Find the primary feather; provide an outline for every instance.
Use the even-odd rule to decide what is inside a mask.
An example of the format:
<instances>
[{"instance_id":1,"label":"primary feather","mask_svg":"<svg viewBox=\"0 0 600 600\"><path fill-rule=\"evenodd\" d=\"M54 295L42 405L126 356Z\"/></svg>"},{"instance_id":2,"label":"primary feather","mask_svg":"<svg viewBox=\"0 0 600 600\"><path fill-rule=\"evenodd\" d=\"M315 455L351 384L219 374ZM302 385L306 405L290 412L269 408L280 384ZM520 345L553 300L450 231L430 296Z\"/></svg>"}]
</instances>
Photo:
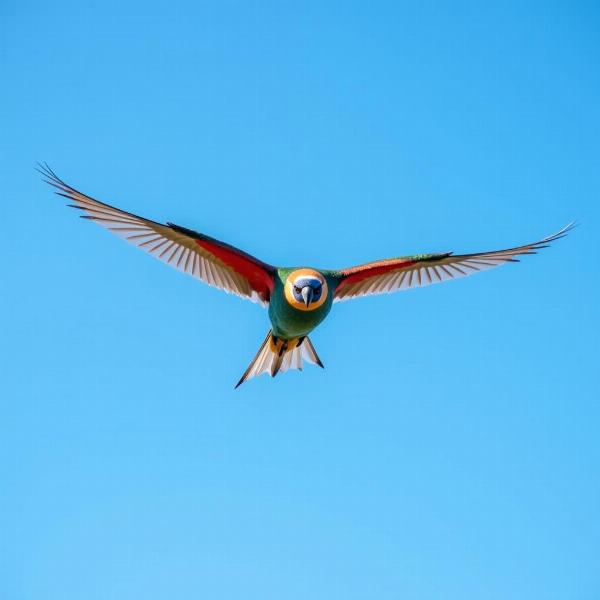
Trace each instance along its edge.
<instances>
[{"instance_id":1,"label":"primary feather","mask_svg":"<svg viewBox=\"0 0 600 600\"><path fill-rule=\"evenodd\" d=\"M75 203L69 206L84 211L82 218L91 220L171 266L195 277L212 286L258 303L264 306L268 305L273 286L275 268L232 246L200 233L170 223L162 224L119 209L95 199L80 192L63 181L46 165L40 165L39 170L49 184L56 188L58 194Z\"/></svg>"},{"instance_id":2,"label":"primary feather","mask_svg":"<svg viewBox=\"0 0 600 600\"><path fill-rule=\"evenodd\" d=\"M393 292L431 284L462 277L478 272L488 270L509 262L518 262L517 256L533 254L539 249L547 247L550 243L564 236L574 227L575 223L570 223L555 234L533 243L502 250L460 255L455 255L451 252L445 253L418 255L380 260L334 272L339 282L334 293L334 302L364 296Z\"/></svg>"}]
</instances>

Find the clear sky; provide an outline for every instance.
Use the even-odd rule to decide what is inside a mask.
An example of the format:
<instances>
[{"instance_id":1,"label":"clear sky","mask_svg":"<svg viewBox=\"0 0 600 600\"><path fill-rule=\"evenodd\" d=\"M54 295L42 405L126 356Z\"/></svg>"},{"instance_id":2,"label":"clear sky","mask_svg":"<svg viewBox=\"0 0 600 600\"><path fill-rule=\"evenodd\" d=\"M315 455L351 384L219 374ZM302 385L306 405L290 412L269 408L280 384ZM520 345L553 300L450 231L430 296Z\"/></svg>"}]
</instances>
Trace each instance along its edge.
<instances>
[{"instance_id":1,"label":"clear sky","mask_svg":"<svg viewBox=\"0 0 600 600\"><path fill-rule=\"evenodd\" d=\"M597 251L600 187L600 12L594 2L65 2L0 2L0 93L3 267L0 294L0 598L8 600L113 600L187 598L218 600L531 600L593 600L600 597L600 406L598 388L599 285ZM326 367L256 379L232 390L270 326L261 307L204 286L81 219L44 185L32 167L45 159L67 181L96 197L156 220L172 221L227 241L273 264L337 268L388 256L425 252L487 250L537 240L576 218L582 226L539 255L471 278L401 293L338 304L311 337Z\"/></svg>"}]
</instances>

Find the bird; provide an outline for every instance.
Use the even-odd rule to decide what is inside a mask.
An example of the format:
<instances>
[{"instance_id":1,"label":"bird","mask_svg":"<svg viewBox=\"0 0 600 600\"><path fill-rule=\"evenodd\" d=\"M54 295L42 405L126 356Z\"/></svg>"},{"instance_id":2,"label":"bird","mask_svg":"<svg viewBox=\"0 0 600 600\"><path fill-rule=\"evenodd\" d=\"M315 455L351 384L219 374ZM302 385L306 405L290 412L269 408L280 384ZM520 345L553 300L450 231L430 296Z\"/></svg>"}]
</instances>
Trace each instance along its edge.
<instances>
[{"instance_id":1,"label":"bird","mask_svg":"<svg viewBox=\"0 0 600 600\"><path fill-rule=\"evenodd\" d=\"M304 360L325 368L308 335L330 314L333 303L361 297L388 293L426 286L488 270L507 263L519 262L518 257L533 254L566 235L576 224L571 222L556 233L536 242L501 250L462 254L450 252L422 254L382 259L334 271L305 266L293 267L277 267L262 261L236 247L191 229L168 222L162 224L104 203L82 193L59 178L46 162L37 166L45 182L54 187L56 193L71 202L68 206L83 211L81 218L92 221L171 266L200 280L209 285L257 303L268 309L271 328L259 349L235 387L256 376L268 374L272 377L292 369L302 370Z\"/></svg>"}]
</instances>

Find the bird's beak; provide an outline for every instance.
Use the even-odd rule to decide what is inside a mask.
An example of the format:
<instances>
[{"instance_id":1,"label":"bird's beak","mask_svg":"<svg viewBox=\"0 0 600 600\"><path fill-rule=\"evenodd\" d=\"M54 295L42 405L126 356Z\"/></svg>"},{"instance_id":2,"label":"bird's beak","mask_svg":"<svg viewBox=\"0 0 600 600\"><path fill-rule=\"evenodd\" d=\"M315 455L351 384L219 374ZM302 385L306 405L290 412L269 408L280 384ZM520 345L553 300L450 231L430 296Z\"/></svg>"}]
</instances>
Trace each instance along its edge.
<instances>
[{"instance_id":1,"label":"bird's beak","mask_svg":"<svg viewBox=\"0 0 600 600\"><path fill-rule=\"evenodd\" d=\"M302 289L301 294L304 300L306 307L308 307L312 299L313 295L313 290L311 286L304 286Z\"/></svg>"}]
</instances>

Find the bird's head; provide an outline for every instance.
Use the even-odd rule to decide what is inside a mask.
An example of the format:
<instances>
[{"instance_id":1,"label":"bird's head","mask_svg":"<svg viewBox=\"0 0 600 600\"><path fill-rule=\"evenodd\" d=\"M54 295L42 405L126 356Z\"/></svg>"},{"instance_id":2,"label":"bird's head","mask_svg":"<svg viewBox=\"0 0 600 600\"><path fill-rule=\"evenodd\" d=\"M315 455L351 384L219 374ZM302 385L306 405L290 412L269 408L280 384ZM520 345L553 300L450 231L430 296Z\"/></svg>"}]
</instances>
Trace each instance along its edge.
<instances>
[{"instance_id":1,"label":"bird's head","mask_svg":"<svg viewBox=\"0 0 600 600\"><path fill-rule=\"evenodd\" d=\"M306 311L314 310L323 304L327 298L328 290L326 280L319 272L312 269L297 269L288 275L285 285L284 291L287 302L295 308Z\"/></svg>"}]
</instances>

